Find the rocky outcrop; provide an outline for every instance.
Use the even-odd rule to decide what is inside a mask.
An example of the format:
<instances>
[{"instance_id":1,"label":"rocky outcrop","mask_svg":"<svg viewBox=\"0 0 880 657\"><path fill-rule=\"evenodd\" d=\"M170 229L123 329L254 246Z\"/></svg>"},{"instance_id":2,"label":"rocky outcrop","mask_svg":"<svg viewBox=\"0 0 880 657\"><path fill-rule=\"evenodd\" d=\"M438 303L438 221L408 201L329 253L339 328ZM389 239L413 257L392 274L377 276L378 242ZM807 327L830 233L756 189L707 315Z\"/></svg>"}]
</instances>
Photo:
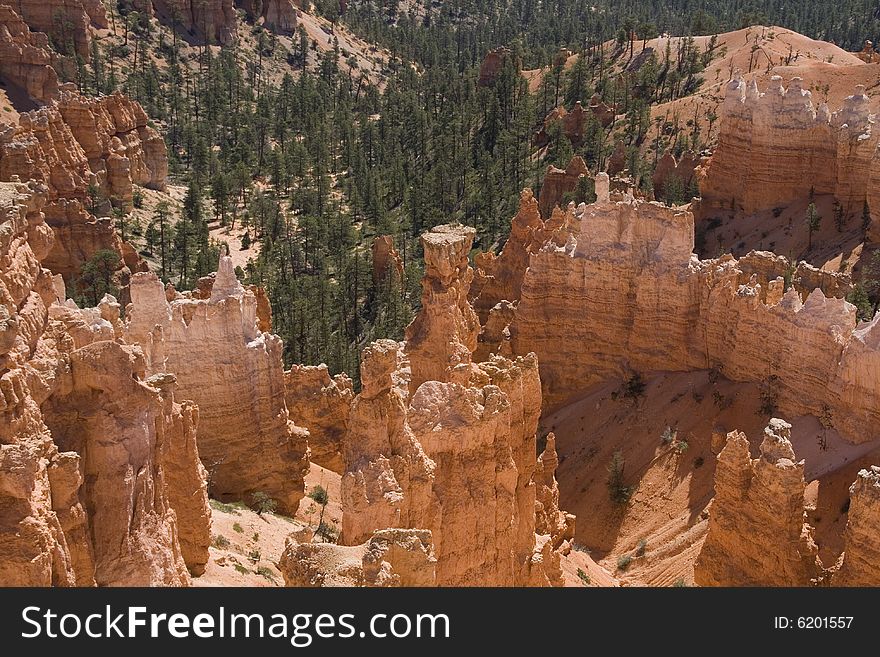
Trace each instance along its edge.
<instances>
[{"instance_id":1,"label":"rocky outcrop","mask_svg":"<svg viewBox=\"0 0 880 657\"><path fill-rule=\"evenodd\" d=\"M431 529L435 525L439 510L433 487L435 466L416 439L408 423L404 394L394 384L392 376L398 366L399 344L390 340L381 340L365 348L361 357L361 373L362 391L354 400L351 408L343 452L345 471L340 484L343 510L341 542L348 545L357 545L367 540L376 530L391 527Z\"/></svg>"},{"instance_id":2,"label":"rocky outcrop","mask_svg":"<svg viewBox=\"0 0 880 657\"><path fill-rule=\"evenodd\" d=\"M652 178L655 199L665 199L668 194L672 195L674 191L685 201L689 200L687 193L691 187L694 177L696 168L701 162L700 156L691 151L686 151L677 159L671 151L666 151L657 163Z\"/></svg>"},{"instance_id":3,"label":"rocky outcrop","mask_svg":"<svg viewBox=\"0 0 880 657\"><path fill-rule=\"evenodd\" d=\"M237 281L229 256L223 256L208 299L180 298L168 303L164 287L153 273L134 274L130 286L132 303L128 311L127 340L142 345L149 374L172 373L176 376L181 397L192 400L199 406L198 441L200 456L208 472L211 497L231 501L242 500L250 504L253 494L261 492L276 500L280 512L293 515L303 495L303 477L308 467L307 431L290 421L286 404L280 337L257 330L257 299Z\"/></svg>"},{"instance_id":4,"label":"rocky outcrop","mask_svg":"<svg viewBox=\"0 0 880 657\"><path fill-rule=\"evenodd\" d=\"M880 586L880 571L877 566L880 562L880 537L877 530L880 513L880 467L872 466L859 472L856 480L850 488L850 501L846 528L844 538L844 552L842 564L832 579L832 584L836 586Z\"/></svg>"},{"instance_id":5,"label":"rocky outcrop","mask_svg":"<svg viewBox=\"0 0 880 657\"><path fill-rule=\"evenodd\" d=\"M289 538L279 563L279 568L287 586L298 587L366 586L371 587L434 586L436 561L433 552L430 531L409 529L386 529L375 532L370 539L361 545L345 546L323 543L299 544Z\"/></svg>"},{"instance_id":6,"label":"rocky outcrop","mask_svg":"<svg viewBox=\"0 0 880 657\"><path fill-rule=\"evenodd\" d=\"M748 439L740 431L728 434L727 443L718 456L715 477L715 497L710 508L708 533L695 565L694 576L696 584L718 586L808 586L816 580L821 569L809 527L804 521L804 461L797 461L790 440L790 425L782 420L772 419L765 431L759 458L750 459Z\"/></svg>"},{"instance_id":7,"label":"rocky outcrop","mask_svg":"<svg viewBox=\"0 0 880 657\"><path fill-rule=\"evenodd\" d=\"M327 366L323 364L318 366L293 365L290 370L284 373L285 395L286 404L291 417L308 430L309 434L308 440L311 462L341 474L345 471L342 454L344 438L348 429L349 411L354 397L352 380L344 373L330 377Z\"/></svg>"},{"instance_id":8,"label":"rocky outcrop","mask_svg":"<svg viewBox=\"0 0 880 657\"><path fill-rule=\"evenodd\" d=\"M105 7L101 0L50 0L44 2L5 0L0 4L10 6L18 13L33 32L41 32L50 36L57 51L65 55L77 55L86 61L90 59L91 27L107 29L109 24Z\"/></svg>"},{"instance_id":9,"label":"rocky outcrop","mask_svg":"<svg viewBox=\"0 0 880 657\"><path fill-rule=\"evenodd\" d=\"M842 108L832 113L825 104L814 107L810 91L804 89L801 78L793 78L786 90L779 76L774 76L767 91L760 92L755 81L747 82L738 76L728 84L724 101L720 106L718 144L707 164L702 167L698 175L703 211L708 213L713 208L732 208L747 214L784 206L791 201L807 198L810 192L833 195L850 214L860 215L864 204L876 191L873 161L880 133L875 128L864 86L857 87L855 93L846 99Z\"/></svg>"},{"instance_id":10,"label":"rocky outcrop","mask_svg":"<svg viewBox=\"0 0 880 657\"><path fill-rule=\"evenodd\" d=\"M155 16L165 24L179 30L196 43L204 43L216 45L225 45L233 42L237 34L237 20L233 0L194 0L188 3L181 0L139 0L140 9Z\"/></svg>"},{"instance_id":11,"label":"rocky outcrop","mask_svg":"<svg viewBox=\"0 0 880 657\"><path fill-rule=\"evenodd\" d=\"M614 121L615 116L613 107L606 105L599 97L594 95L586 108L582 105L581 101L577 101L570 112L563 105L553 109L547 114L540 129L533 135L533 143L538 147L543 147L549 143L553 124L558 123L562 134L576 147L582 143L585 135L588 122L591 116L605 128Z\"/></svg>"},{"instance_id":12,"label":"rocky outcrop","mask_svg":"<svg viewBox=\"0 0 880 657\"><path fill-rule=\"evenodd\" d=\"M512 221L511 230L502 250L497 256L492 252L480 252L474 257L475 267L474 283L470 291L473 298L473 307L482 323L486 324L490 312L500 301L515 302L519 300L523 277L527 268L531 251L543 243L543 236L544 223L541 219L538 203L530 190L526 189L521 193L519 209Z\"/></svg>"},{"instance_id":13,"label":"rocky outcrop","mask_svg":"<svg viewBox=\"0 0 880 657\"><path fill-rule=\"evenodd\" d=\"M382 235L374 238L371 248L372 258L372 277L374 285L378 286L390 276L395 277L399 285L403 278L403 263L398 253L394 247L392 235Z\"/></svg>"},{"instance_id":14,"label":"rocky outcrop","mask_svg":"<svg viewBox=\"0 0 880 657\"><path fill-rule=\"evenodd\" d=\"M480 322L468 302L468 294L473 275L468 259L476 231L472 227L449 224L435 227L420 237L425 259L425 275L422 281L421 311L405 330L406 347L405 351L411 366L410 392L414 393L424 381L447 381L454 368L471 362L471 354L476 348Z\"/></svg>"},{"instance_id":15,"label":"rocky outcrop","mask_svg":"<svg viewBox=\"0 0 880 657\"><path fill-rule=\"evenodd\" d=\"M554 207L561 206L565 195L576 190L581 177L589 175L589 171L581 156L574 156L564 170L550 165L544 177L539 194L539 206L541 217L548 219Z\"/></svg>"},{"instance_id":16,"label":"rocky outcrop","mask_svg":"<svg viewBox=\"0 0 880 657\"><path fill-rule=\"evenodd\" d=\"M191 574L197 576L203 574L209 558L209 546L211 542L211 512L208 504L207 485L207 473L200 459L197 445L198 407L188 400L178 404L174 400L174 391L177 387L175 375L170 374L158 374L147 379L146 383L159 391L162 404L163 421L157 423L157 441L160 446L158 459L164 470L168 499L177 516L178 538L183 558Z\"/></svg>"},{"instance_id":17,"label":"rocky outcrop","mask_svg":"<svg viewBox=\"0 0 880 657\"><path fill-rule=\"evenodd\" d=\"M146 114L140 104L118 93L95 99L86 98L76 93L62 92L57 107L88 161L90 169L97 177L106 197L128 203L132 200L132 184L163 190L168 170L165 141L158 132L149 126Z\"/></svg>"},{"instance_id":18,"label":"rocky outcrop","mask_svg":"<svg viewBox=\"0 0 880 657\"><path fill-rule=\"evenodd\" d=\"M162 189L167 173L167 157L164 141L158 133L147 125L147 117L139 104L119 94L89 100L75 93L62 91L58 100L41 109L22 114L17 125L0 123L0 180L29 179L46 184L48 201L44 208L47 222L56 233L55 247L44 262L47 267L69 279L78 276L81 266L99 250L108 249L120 254L121 283L126 285L129 272L144 270L146 264L131 250L127 250L117 236L111 218L95 217L84 208L93 202L89 197L89 186L95 185L104 197L125 206L131 203L133 183Z\"/></svg>"},{"instance_id":19,"label":"rocky outcrop","mask_svg":"<svg viewBox=\"0 0 880 657\"><path fill-rule=\"evenodd\" d=\"M504 64L512 55L512 51L505 47L500 47L488 52L482 61L479 72L478 83L479 86L493 86Z\"/></svg>"},{"instance_id":20,"label":"rocky outcrop","mask_svg":"<svg viewBox=\"0 0 880 657\"><path fill-rule=\"evenodd\" d=\"M195 407L176 404L170 390L162 391L144 381L145 365L140 348L120 343L119 307L110 296L97 309L79 309L71 302L63 303L63 284L39 263L50 251L54 235L44 221L45 187L0 183L0 208L4 212L0 235L0 488L0 585L183 585L188 583L187 564L197 571L199 558L204 559L210 520L204 488L192 483L202 480L195 446L184 425ZM197 550L182 551L179 536L203 544L202 557ZM181 531L177 517L186 517L189 525Z\"/></svg>"},{"instance_id":21,"label":"rocky outcrop","mask_svg":"<svg viewBox=\"0 0 880 657\"><path fill-rule=\"evenodd\" d=\"M31 32L27 25L11 7L0 3L0 79L8 86L20 87L32 101L45 103L57 95L59 84L56 72L53 67L54 59L47 35L40 32Z\"/></svg>"},{"instance_id":22,"label":"rocky outcrop","mask_svg":"<svg viewBox=\"0 0 880 657\"><path fill-rule=\"evenodd\" d=\"M537 353L545 402L552 407L599 380L656 370L689 371L717 367L729 380L772 384L774 404L787 416L813 414L827 405L834 428L850 442L864 442L878 436L864 427L876 426L880 404L880 381L874 373L878 357L877 321L857 325L854 307L841 298L829 298L818 288L803 297L795 288L784 292L784 282L745 276L736 259L729 255L713 260L698 260L693 254L693 217L688 211L616 196L604 200L597 181L597 203L569 209L557 230L530 257L514 319L509 328L511 354Z\"/></svg>"},{"instance_id":23,"label":"rocky outcrop","mask_svg":"<svg viewBox=\"0 0 880 657\"><path fill-rule=\"evenodd\" d=\"M285 34L294 34L297 24L297 5L291 0L267 0L261 3L254 0L242 0L235 3L244 9L250 19L255 21L262 18L263 24L266 28L275 32Z\"/></svg>"},{"instance_id":24,"label":"rocky outcrop","mask_svg":"<svg viewBox=\"0 0 880 657\"><path fill-rule=\"evenodd\" d=\"M875 63L880 62L880 54L874 48L873 42L867 39L864 43L863 49L854 54L860 59L866 63Z\"/></svg>"},{"instance_id":25,"label":"rocky outcrop","mask_svg":"<svg viewBox=\"0 0 880 657\"><path fill-rule=\"evenodd\" d=\"M94 557L94 580L99 585L153 586L157 585L178 586L189 582L177 536L177 520L168 496L158 453L164 448L158 427L164 423L165 417L159 393L141 380L143 363L138 352L110 340L101 340L74 350L70 355L69 370L61 377L58 391L43 405L44 417L59 451L79 453L83 479L80 495L84 508L90 511L88 522ZM204 532L210 526L205 517Z\"/></svg>"},{"instance_id":26,"label":"rocky outcrop","mask_svg":"<svg viewBox=\"0 0 880 657\"><path fill-rule=\"evenodd\" d=\"M559 461L555 445L555 435L551 432L546 437L546 442L544 450L538 458L533 479L536 486L536 496L535 533L549 535L554 547L559 547L564 540L574 540L575 517L561 510L559 506L559 488L555 476Z\"/></svg>"}]
</instances>

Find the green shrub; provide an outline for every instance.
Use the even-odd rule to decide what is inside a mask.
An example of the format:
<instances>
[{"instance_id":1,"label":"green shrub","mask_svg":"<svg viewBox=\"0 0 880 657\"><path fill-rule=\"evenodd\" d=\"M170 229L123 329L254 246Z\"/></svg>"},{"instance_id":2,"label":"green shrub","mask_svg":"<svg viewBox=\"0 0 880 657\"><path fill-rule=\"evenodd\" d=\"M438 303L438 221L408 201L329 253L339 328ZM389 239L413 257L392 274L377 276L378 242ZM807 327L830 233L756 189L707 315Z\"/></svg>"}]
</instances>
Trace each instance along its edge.
<instances>
[{"instance_id":1,"label":"green shrub","mask_svg":"<svg viewBox=\"0 0 880 657\"><path fill-rule=\"evenodd\" d=\"M626 571L630 565L632 561L632 556L627 554L619 557L617 561L617 566L618 570L622 571Z\"/></svg>"},{"instance_id":2,"label":"green shrub","mask_svg":"<svg viewBox=\"0 0 880 657\"><path fill-rule=\"evenodd\" d=\"M647 545L647 541L645 539L641 539L638 543L635 553L638 557L644 556L646 552Z\"/></svg>"},{"instance_id":3,"label":"green shrub","mask_svg":"<svg viewBox=\"0 0 880 657\"><path fill-rule=\"evenodd\" d=\"M230 542L225 536L219 535L214 535L212 539L212 545L216 548L221 549L225 549L230 546Z\"/></svg>"},{"instance_id":4,"label":"green shrub","mask_svg":"<svg viewBox=\"0 0 880 657\"><path fill-rule=\"evenodd\" d=\"M258 515L262 515L264 513L273 513L277 507L277 502L262 491L257 491L252 496L252 506Z\"/></svg>"},{"instance_id":5,"label":"green shrub","mask_svg":"<svg viewBox=\"0 0 880 657\"><path fill-rule=\"evenodd\" d=\"M241 525L237 522L235 522L232 527L235 532L239 533L243 533L243 529Z\"/></svg>"},{"instance_id":6,"label":"green shrub","mask_svg":"<svg viewBox=\"0 0 880 657\"><path fill-rule=\"evenodd\" d=\"M586 574L584 570L578 567L577 572L578 576L585 586L589 586L591 584L591 580L590 576Z\"/></svg>"},{"instance_id":7,"label":"green shrub","mask_svg":"<svg viewBox=\"0 0 880 657\"><path fill-rule=\"evenodd\" d=\"M628 502L633 492L633 488L624 484L624 476L625 462L621 452L617 450L614 454L608 467L609 476L606 483L608 488L610 498L615 504L622 505Z\"/></svg>"}]
</instances>

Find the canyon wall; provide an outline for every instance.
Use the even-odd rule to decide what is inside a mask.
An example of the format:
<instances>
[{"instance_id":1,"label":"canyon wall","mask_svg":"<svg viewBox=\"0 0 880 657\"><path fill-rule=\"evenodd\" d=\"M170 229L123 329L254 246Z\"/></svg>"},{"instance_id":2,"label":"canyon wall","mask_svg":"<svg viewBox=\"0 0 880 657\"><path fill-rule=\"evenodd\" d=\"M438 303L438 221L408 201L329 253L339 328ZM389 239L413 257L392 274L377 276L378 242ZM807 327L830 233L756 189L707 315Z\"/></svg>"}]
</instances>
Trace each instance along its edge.
<instances>
[{"instance_id":1,"label":"canyon wall","mask_svg":"<svg viewBox=\"0 0 880 657\"><path fill-rule=\"evenodd\" d=\"M192 439L197 413L192 404L176 404L170 383L146 379L146 364L140 347L122 343L118 303L106 296L99 308L79 309L71 302L63 302L63 284L39 263L50 253L54 236L43 215L48 189L33 181L28 185L0 182L0 206L3 221L0 233L0 520L0 584L40 586L137 585L187 585L187 567L198 573L206 561L210 519L197 448Z\"/></svg>"},{"instance_id":2,"label":"canyon wall","mask_svg":"<svg viewBox=\"0 0 880 657\"><path fill-rule=\"evenodd\" d=\"M282 345L279 336L258 331L256 296L237 281L229 256L222 256L209 299L180 295L169 303L164 287L154 273L139 273L132 277L130 288L132 303L127 313L126 340L143 346L149 374L174 373L181 395L199 406L198 440L199 452L207 470L211 495L222 500L251 502L254 493L262 492L275 499L281 512L293 516L303 495L303 478L308 468L307 431L291 422L285 400L285 387L281 356Z\"/></svg>"},{"instance_id":3,"label":"canyon wall","mask_svg":"<svg viewBox=\"0 0 880 657\"><path fill-rule=\"evenodd\" d=\"M880 467L872 466L859 472L857 478L850 488L850 502L844 539L844 550L843 559L839 569L832 579L832 584L836 586L880 586L880 535L877 530L880 517Z\"/></svg>"},{"instance_id":4,"label":"canyon wall","mask_svg":"<svg viewBox=\"0 0 880 657\"><path fill-rule=\"evenodd\" d=\"M46 102L57 95L59 84L58 77L53 67L55 56L50 48L48 36L41 32L32 32L22 18L8 5L0 4L0 77L7 87L18 87L25 92L31 101Z\"/></svg>"},{"instance_id":5,"label":"canyon wall","mask_svg":"<svg viewBox=\"0 0 880 657\"><path fill-rule=\"evenodd\" d=\"M290 416L309 430L308 442L310 451L310 461L340 474L344 473L344 463L342 453L344 438L348 428L350 408L354 397L352 380L344 373L330 377L327 365L307 366L293 364L290 370L284 372L285 400Z\"/></svg>"},{"instance_id":6,"label":"canyon wall","mask_svg":"<svg viewBox=\"0 0 880 657\"><path fill-rule=\"evenodd\" d=\"M34 0L4 0L0 4L10 7L22 17L32 31L44 33L52 39L56 51L65 55L77 55L87 62L90 58L91 28L109 28L109 23L105 7L101 0L48 0L44 2L38 2Z\"/></svg>"},{"instance_id":7,"label":"canyon wall","mask_svg":"<svg viewBox=\"0 0 880 657\"><path fill-rule=\"evenodd\" d=\"M807 586L816 581L821 571L816 547L804 518L804 460L797 461L790 440L790 425L782 420L772 418L765 431L758 458L750 459L749 440L741 432L731 432L718 457L715 475L715 497L710 507L708 532L695 565L694 576L696 584L707 586Z\"/></svg>"},{"instance_id":8,"label":"canyon wall","mask_svg":"<svg viewBox=\"0 0 880 657\"><path fill-rule=\"evenodd\" d=\"M716 368L733 381L761 382L771 387L775 405L788 417L815 413L827 407L833 425L848 441L861 442L878 437L871 429L880 417L880 381L878 377L878 320L857 325L855 308L841 298L829 298L818 288L803 297L796 288L785 291L783 279L763 280L755 273L746 274L732 256L702 261L692 254L694 230L692 213L651 202L612 199L597 183L598 202L569 209L558 228L530 257L516 311L508 329L510 346L500 344L489 350L500 353L505 347L515 354L537 353L546 405L560 404L576 392L604 379L653 370L685 371Z\"/></svg>"},{"instance_id":9,"label":"canyon wall","mask_svg":"<svg viewBox=\"0 0 880 657\"><path fill-rule=\"evenodd\" d=\"M864 203L877 195L874 159L879 137L864 87L860 85L839 110L832 113L824 103L814 108L811 92L803 88L801 78L793 78L786 90L779 76L774 76L767 91L760 92L755 81L747 82L739 75L729 83L719 111L719 138L714 153L698 173L703 208L730 208L749 213L781 207L794 200L807 198L812 188L816 194L832 194L850 214L860 215Z\"/></svg>"},{"instance_id":10,"label":"canyon wall","mask_svg":"<svg viewBox=\"0 0 880 657\"><path fill-rule=\"evenodd\" d=\"M101 196L125 207L131 204L134 183L159 189L164 188L167 171L167 153L163 138L147 124L147 117L140 105L120 94L93 99L87 99L73 92L61 90L57 99L44 108L20 115L18 124L0 123L0 180L35 180L47 186L47 200L43 211L56 236L53 249L44 262L46 267L68 279L78 276L81 266L99 250L108 249L119 253L126 283L128 272L145 270L145 265L133 250L126 249L117 235L111 218L95 216L85 208L93 203L89 197L90 185L98 189ZM110 211L106 201L101 208Z\"/></svg>"},{"instance_id":11,"label":"canyon wall","mask_svg":"<svg viewBox=\"0 0 880 657\"><path fill-rule=\"evenodd\" d=\"M187 39L197 43L204 43L216 45L225 45L233 42L237 35L237 18L232 0L194 0L187 2L180 0L135 0L135 6L141 11L158 18L163 24L174 27L182 32Z\"/></svg>"}]
</instances>

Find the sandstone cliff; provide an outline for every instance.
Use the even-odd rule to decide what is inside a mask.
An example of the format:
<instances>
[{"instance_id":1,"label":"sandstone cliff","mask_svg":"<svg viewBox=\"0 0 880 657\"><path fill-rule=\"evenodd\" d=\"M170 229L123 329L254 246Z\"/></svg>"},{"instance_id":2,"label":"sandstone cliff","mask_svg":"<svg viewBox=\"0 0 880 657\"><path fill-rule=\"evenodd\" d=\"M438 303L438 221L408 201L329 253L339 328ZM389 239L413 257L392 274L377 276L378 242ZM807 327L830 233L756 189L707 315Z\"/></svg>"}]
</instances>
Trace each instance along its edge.
<instances>
[{"instance_id":1,"label":"sandstone cliff","mask_svg":"<svg viewBox=\"0 0 880 657\"><path fill-rule=\"evenodd\" d=\"M222 256L209 300L182 297L168 303L163 285L153 273L134 274L130 285L132 303L127 314L126 340L141 345L147 358L148 373L173 373L177 379L180 396L194 401L199 407L198 441L201 458L208 472L210 494L222 500L251 502L253 494L261 492L276 500L280 511L293 515L303 495L303 477L308 465L307 431L290 421L286 402L280 338L257 329L257 302L253 293L243 288L236 278L229 256Z\"/></svg>"},{"instance_id":2,"label":"sandstone cliff","mask_svg":"<svg viewBox=\"0 0 880 657\"><path fill-rule=\"evenodd\" d=\"M817 550L804 519L804 461L797 462L790 441L790 424L773 418L766 429L759 459L750 459L748 439L739 431L728 434L727 443L718 456L715 478L715 496L710 509L708 534L695 565L694 575L696 584L720 586L808 586L819 576L821 568L817 558Z\"/></svg>"},{"instance_id":3,"label":"sandstone cliff","mask_svg":"<svg viewBox=\"0 0 880 657\"><path fill-rule=\"evenodd\" d=\"M786 90L779 76L774 76L766 92L760 92L755 81L747 82L738 76L729 83L719 113L720 128L717 147L708 162L697 174L704 207L730 207L733 201L737 210L748 213L780 207L796 199L807 197L812 188L816 194L832 194L851 214L860 215L864 202L877 194L873 162L878 140L864 87L857 87L854 94L846 99L843 107L833 113L824 103L815 108L810 91L804 89L800 78L793 78Z\"/></svg>"},{"instance_id":4,"label":"sandstone cliff","mask_svg":"<svg viewBox=\"0 0 880 657\"><path fill-rule=\"evenodd\" d=\"M833 576L832 584L836 586L880 586L880 534L878 534L878 515L880 515L880 467L872 466L860 471L856 480L850 488L850 501L847 524L844 537L845 542L843 560L838 572Z\"/></svg>"},{"instance_id":5,"label":"sandstone cliff","mask_svg":"<svg viewBox=\"0 0 880 657\"><path fill-rule=\"evenodd\" d=\"M144 381L145 365L141 349L118 342L119 306L108 296L99 308L79 310L72 302L63 303L63 285L39 264L50 251L54 235L44 221L45 187L0 183L0 208L4 212L0 243L0 409L0 556L0 583L7 585L183 585L188 583L187 564L197 573L206 560L209 515L197 450L186 424L194 422L195 407L176 404L170 389L162 391ZM181 530L177 517L186 518L187 526Z\"/></svg>"},{"instance_id":6,"label":"sandstone cliff","mask_svg":"<svg viewBox=\"0 0 880 657\"><path fill-rule=\"evenodd\" d=\"M481 63L478 80L479 86L493 86L504 64L512 54L511 50L505 47L500 47L488 52Z\"/></svg>"},{"instance_id":7,"label":"sandstone cliff","mask_svg":"<svg viewBox=\"0 0 880 657\"><path fill-rule=\"evenodd\" d=\"M453 369L471 361L471 353L475 350L479 331L479 321L468 301L468 294L473 275L468 259L475 232L475 228L459 225L444 225L435 227L421 237L425 260L425 275L422 281L421 311L405 330L406 353L411 365L410 393L414 393L424 381L447 381Z\"/></svg>"},{"instance_id":8,"label":"sandstone cliff","mask_svg":"<svg viewBox=\"0 0 880 657\"><path fill-rule=\"evenodd\" d=\"M59 84L56 72L53 66L55 57L50 49L47 35L40 32L31 32L28 26L11 7L0 3L0 77L8 87L20 87L32 101L47 102L57 94Z\"/></svg>"},{"instance_id":9,"label":"sandstone cliff","mask_svg":"<svg viewBox=\"0 0 880 657\"><path fill-rule=\"evenodd\" d=\"M318 366L293 365L290 370L284 372L285 398L288 411L297 422L308 429L309 435L308 440L311 462L340 474L344 473L343 443L348 427L350 408L354 397L352 380L344 373L330 377L327 366L322 364Z\"/></svg>"},{"instance_id":10,"label":"sandstone cliff","mask_svg":"<svg viewBox=\"0 0 880 657\"><path fill-rule=\"evenodd\" d=\"M850 442L863 442L878 436L866 427L877 426L880 384L874 372L878 361L876 321L857 325L854 307L841 298L826 297L821 289L784 291L784 281L761 279L758 270L744 271L732 256L700 261L693 254L693 219L691 213L645 202L609 197L597 181L597 203L569 209L557 230L537 249L532 249L517 308L508 330L510 354L537 353L545 401L551 407L599 380L654 370L689 371L717 367L729 380L765 383L780 412L793 416L816 413L827 405L833 426ZM505 345L499 344L490 350L499 353Z\"/></svg>"}]
</instances>

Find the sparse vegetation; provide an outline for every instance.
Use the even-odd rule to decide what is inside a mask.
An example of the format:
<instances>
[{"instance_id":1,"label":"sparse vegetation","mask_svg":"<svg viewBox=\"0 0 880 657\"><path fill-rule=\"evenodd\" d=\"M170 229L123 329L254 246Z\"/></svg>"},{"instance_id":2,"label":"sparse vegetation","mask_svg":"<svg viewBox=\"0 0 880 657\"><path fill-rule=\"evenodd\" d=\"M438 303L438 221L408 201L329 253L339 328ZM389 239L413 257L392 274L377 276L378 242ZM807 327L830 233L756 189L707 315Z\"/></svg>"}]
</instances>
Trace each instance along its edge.
<instances>
[{"instance_id":1,"label":"sparse vegetation","mask_svg":"<svg viewBox=\"0 0 880 657\"><path fill-rule=\"evenodd\" d=\"M579 578L585 586L591 586L591 578L583 569L579 568L577 570L577 574Z\"/></svg>"},{"instance_id":2,"label":"sparse vegetation","mask_svg":"<svg viewBox=\"0 0 880 657\"><path fill-rule=\"evenodd\" d=\"M329 495L325 488L320 485L315 485L308 494L308 497L321 507L321 510L318 522L318 527L316 533L322 537L325 542L327 542L327 529L328 529L323 520L325 510L329 500Z\"/></svg>"},{"instance_id":3,"label":"sparse vegetation","mask_svg":"<svg viewBox=\"0 0 880 657\"><path fill-rule=\"evenodd\" d=\"M261 491L257 491L252 496L251 500L254 511L260 516L264 513L273 513L277 508L277 502L265 493Z\"/></svg>"},{"instance_id":4,"label":"sparse vegetation","mask_svg":"<svg viewBox=\"0 0 880 657\"><path fill-rule=\"evenodd\" d=\"M239 533L243 533L244 531L241 525L237 522L235 522L232 527L235 532Z\"/></svg>"},{"instance_id":5,"label":"sparse vegetation","mask_svg":"<svg viewBox=\"0 0 880 657\"><path fill-rule=\"evenodd\" d=\"M661 435L661 443L664 445L669 445L675 440L677 436L677 432L671 427L667 426Z\"/></svg>"},{"instance_id":6,"label":"sparse vegetation","mask_svg":"<svg viewBox=\"0 0 880 657\"><path fill-rule=\"evenodd\" d=\"M214 548L221 549L226 549L230 546L230 542L225 536L221 535L214 535L212 538L212 544Z\"/></svg>"},{"instance_id":7,"label":"sparse vegetation","mask_svg":"<svg viewBox=\"0 0 880 657\"><path fill-rule=\"evenodd\" d=\"M760 401L759 414L765 416L772 416L778 411L778 375L770 375L762 381L760 388Z\"/></svg>"},{"instance_id":8,"label":"sparse vegetation","mask_svg":"<svg viewBox=\"0 0 880 657\"><path fill-rule=\"evenodd\" d=\"M629 567L633 559L631 555L625 554L618 557L617 562L617 569L620 571L626 571Z\"/></svg>"},{"instance_id":9,"label":"sparse vegetation","mask_svg":"<svg viewBox=\"0 0 880 657\"><path fill-rule=\"evenodd\" d=\"M636 372L627 379L624 385L624 396L628 398L636 399L645 394L646 385L640 373Z\"/></svg>"},{"instance_id":10,"label":"sparse vegetation","mask_svg":"<svg viewBox=\"0 0 880 657\"><path fill-rule=\"evenodd\" d=\"M607 486L610 498L612 502L618 505L625 505L630 499L634 489L630 486L625 485L624 480L625 461L621 451L616 451L613 455L610 463L608 467L608 473Z\"/></svg>"},{"instance_id":11,"label":"sparse vegetation","mask_svg":"<svg viewBox=\"0 0 880 657\"><path fill-rule=\"evenodd\" d=\"M242 509L246 508L241 502L231 503L225 503L214 499L210 499L209 504L212 509L220 512L235 515L240 515Z\"/></svg>"},{"instance_id":12,"label":"sparse vegetation","mask_svg":"<svg viewBox=\"0 0 880 657\"><path fill-rule=\"evenodd\" d=\"M635 552L636 557L641 557L645 555L647 546L647 539L641 539L638 543Z\"/></svg>"}]
</instances>

